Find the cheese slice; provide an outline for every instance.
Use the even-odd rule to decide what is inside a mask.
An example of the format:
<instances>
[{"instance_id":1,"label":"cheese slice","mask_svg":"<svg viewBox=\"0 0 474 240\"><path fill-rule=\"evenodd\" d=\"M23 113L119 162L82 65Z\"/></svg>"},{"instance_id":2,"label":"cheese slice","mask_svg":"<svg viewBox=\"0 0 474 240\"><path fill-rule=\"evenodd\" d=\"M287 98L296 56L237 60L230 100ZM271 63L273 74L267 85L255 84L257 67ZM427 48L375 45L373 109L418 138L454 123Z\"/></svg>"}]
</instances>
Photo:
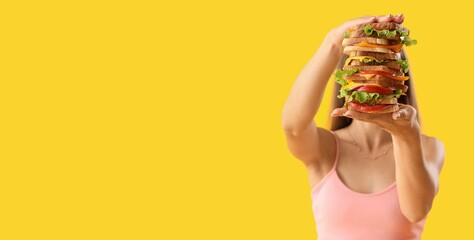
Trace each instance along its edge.
<instances>
[{"instance_id":1,"label":"cheese slice","mask_svg":"<svg viewBox=\"0 0 474 240\"><path fill-rule=\"evenodd\" d=\"M368 80L377 74L356 74L359 76L367 78L365 79Z\"/></svg>"},{"instance_id":2,"label":"cheese slice","mask_svg":"<svg viewBox=\"0 0 474 240\"><path fill-rule=\"evenodd\" d=\"M360 83L356 83L350 80L347 80L348 84L342 87L342 89L351 89L358 86L377 86L382 87L378 84L370 84Z\"/></svg>"},{"instance_id":3,"label":"cheese slice","mask_svg":"<svg viewBox=\"0 0 474 240\"><path fill-rule=\"evenodd\" d=\"M366 47L377 47L386 48L390 49L395 52L400 52L403 46L403 44L391 45L384 45L368 43L364 41L363 41L360 43L355 45L355 46Z\"/></svg>"},{"instance_id":4,"label":"cheese slice","mask_svg":"<svg viewBox=\"0 0 474 240\"><path fill-rule=\"evenodd\" d=\"M409 79L409 76L387 76L387 77L400 81L405 81Z\"/></svg>"}]
</instances>

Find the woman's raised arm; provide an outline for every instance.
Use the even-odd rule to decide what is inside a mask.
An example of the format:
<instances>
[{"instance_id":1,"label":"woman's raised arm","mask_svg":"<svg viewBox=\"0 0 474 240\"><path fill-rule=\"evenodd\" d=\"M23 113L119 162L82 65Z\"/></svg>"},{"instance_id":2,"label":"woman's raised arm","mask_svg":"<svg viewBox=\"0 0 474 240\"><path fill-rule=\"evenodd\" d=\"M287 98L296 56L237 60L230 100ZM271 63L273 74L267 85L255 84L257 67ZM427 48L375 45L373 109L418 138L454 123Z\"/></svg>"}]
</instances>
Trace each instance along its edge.
<instances>
[{"instance_id":1,"label":"woman's raised arm","mask_svg":"<svg viewBox=\"0 0 474 240\"><path fill-rule=\"evenodd\" d=\"M326 146L322 146L322 140L325 136L332 137L329 133L324 133L325 131L318 128L313 120L319 109L327 83L342 56L342 42L345 32L353 25L370 23L375 22L386 22L393 21L401 23L404 20L402 15L396 16L388 15L386 16L372 17L368 16L350 20L338 27L331 30L326 36L320 47L299 74L292 88L282 111L282 126L285 132L287 139L288 146L293 155L308 165L314 164L316 159L321 159L323 154L320 149L327 149ZM325 141L325 144L331 144L334 142Z\"/></svg>"}]
</instances>

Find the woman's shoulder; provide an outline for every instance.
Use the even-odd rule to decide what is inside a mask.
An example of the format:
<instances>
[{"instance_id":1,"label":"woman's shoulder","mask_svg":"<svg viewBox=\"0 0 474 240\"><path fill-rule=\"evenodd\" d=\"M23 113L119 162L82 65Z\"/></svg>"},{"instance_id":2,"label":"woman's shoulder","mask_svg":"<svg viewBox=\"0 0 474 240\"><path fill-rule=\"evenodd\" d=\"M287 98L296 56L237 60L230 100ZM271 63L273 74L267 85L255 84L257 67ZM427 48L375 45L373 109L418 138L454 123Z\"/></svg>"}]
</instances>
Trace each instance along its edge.
<instances>
[{"instance_id":1,"label":"woman's shoulder","mask_svg":"<svg viewBox=\"0 0 474 240\"><path fill-rule=\"evenodd\" d=\"M423 134L422 135L421 141L423 152L423 153L425 160L430 162L440 167L444 164L445 150L444 145L442 141L436 137Z\"/></svg>"},{"instance_id":2,"label":"woman's shoulder","mask_svg":"<svg viewBox=\"0 0 474 240\"><path fill-rule=\"evenodd\" d=\"M425 134L421 134L421 142L423 147L440 149L438 150L444 149L444 145L442 141L436 137L434 136L430 136Z\"/></svg>"}]
</instances>

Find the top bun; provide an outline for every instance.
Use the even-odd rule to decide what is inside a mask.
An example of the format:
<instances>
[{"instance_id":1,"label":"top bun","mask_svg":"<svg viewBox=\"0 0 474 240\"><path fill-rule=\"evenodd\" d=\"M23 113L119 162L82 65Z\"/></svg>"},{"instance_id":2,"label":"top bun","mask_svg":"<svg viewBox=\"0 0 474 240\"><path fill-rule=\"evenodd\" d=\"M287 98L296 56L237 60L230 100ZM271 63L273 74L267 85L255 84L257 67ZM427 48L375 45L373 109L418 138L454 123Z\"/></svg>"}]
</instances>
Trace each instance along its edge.
<instances>
[{"instance_id":1,"label":"top bun","mask_svg":"<svg viewBox=\"0 0 474 240\"><path fill-rule=\"evenodd\" d=\"M395 54L395 52L390 49L386 48L378 47L369 47L351 46L345 46L343 50L344 54L349 55L354 51L373 52Z\"/></svg>"}]
</instances>

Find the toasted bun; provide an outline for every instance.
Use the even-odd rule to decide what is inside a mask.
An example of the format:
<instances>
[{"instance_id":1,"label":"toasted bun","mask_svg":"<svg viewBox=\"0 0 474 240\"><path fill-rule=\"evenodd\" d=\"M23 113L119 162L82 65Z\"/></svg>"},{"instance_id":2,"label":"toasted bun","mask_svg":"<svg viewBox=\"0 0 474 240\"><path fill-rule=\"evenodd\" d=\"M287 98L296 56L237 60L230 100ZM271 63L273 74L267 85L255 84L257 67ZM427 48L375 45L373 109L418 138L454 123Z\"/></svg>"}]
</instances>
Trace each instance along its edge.
<instances>
[{"instance_id":1,"label":"toasted bun","mask_svg":"<svg viewBox=\"0 0 474 240\"><path fill-rule=\"evenodd\" d=\"M375 52L384 53L396 53L390 49L386 48L376 47L368 47L350 46L346 46L343 51L344 53L345 54L350 55L350 52L355 51Z\"/></svg>"},{"instance_id":2,"label":"toasted bun","mask_svg":"<svg viewBox=\"0 0 474 240\"><path fill-rule=\"evenodd\" d=\"M349 75L344 77L345 80L349 80L355 83L368 84L377 84L385 88L390 88L394 90L402 90L402 92L406 92L408 90L408 86L404 85L402 81L392 79L379 75L375 75L367 80L365 77L354 75Z\"/></svg>"},{"instance_id":3,"label":"toasted bun","mask_svg":"<svg viewBox=\"0 0 474 240\"><path fill-rule=\"evenodd\" d=\"M378 63L374 62L365 63L361 61L357 60L353 60L348 64L351 66L385 66L391 69L393 69L399 71L401 70L400 64L394 61L390 61L382 63Z\"/></svg>"},{"instance_id":4,"label":"toasted bun","mask_svg":"<svg viewBox=\"0 0 474 240\"><path fill-rule=\"evenodd\" d=\"M399 70L397 70L391 69L386 66L382 65L363 65L357 66L349 65L343 67L343 70L350 70L358 68L361 70L359 71L381 71L386 72L392 74L396 76L404 76L404 73Z\"/></svg>"},{"instance_id":5,"label":"toasted bun","mask_svg":"<svg viewBox=\"0 0 474 240\"><path fill-rule=\"evenodd\" d=\"M399 106L398 104L388 105L385 107L379 110L373 111L368 111L357 108L353 108L349 103L347 106L348 111L349 110L360 112L375 114L389 113L394 112L399 110Z\"/></svg>"},{"instance_id":6,"label":"toasted bun","mask_svg":"<svg viewBox=\"0 0 474 240\"><path fill-rule=\"evenodd\" d=\"M356 44L363 42L371 43L372 44L385 45L389 45L389 41L386 39L379 38L365 37L361 37L359 38L347 38L343 39L342 46L348 46Z\"/></svg>"},{"instance_id":7,"label":"toasted bun","mask_svg":"<svg viewBox=\"0 0 474 240\"><path fill-rule=\"evenodd\" d=\"M382 99L377 103L382 104L396 104L398 103L398 99L396 98L386 98Z\"/></svg>"},{"instance_id":8,"label":"toasted bun","mask_svg":"<svg viewBox=\"0 0 474 240\"><path fill-rule=\"evenodd\" d=\"M343 52L351 57L360 56L371 56L379 60L396 60L400 59L400 54L391 52L392 53L384 53L369 51L357 50L353 50L348 53L344 52L346 51ZM356 47L355 47L356 49L358 48Z\"/></svg>"}]
</instances>

